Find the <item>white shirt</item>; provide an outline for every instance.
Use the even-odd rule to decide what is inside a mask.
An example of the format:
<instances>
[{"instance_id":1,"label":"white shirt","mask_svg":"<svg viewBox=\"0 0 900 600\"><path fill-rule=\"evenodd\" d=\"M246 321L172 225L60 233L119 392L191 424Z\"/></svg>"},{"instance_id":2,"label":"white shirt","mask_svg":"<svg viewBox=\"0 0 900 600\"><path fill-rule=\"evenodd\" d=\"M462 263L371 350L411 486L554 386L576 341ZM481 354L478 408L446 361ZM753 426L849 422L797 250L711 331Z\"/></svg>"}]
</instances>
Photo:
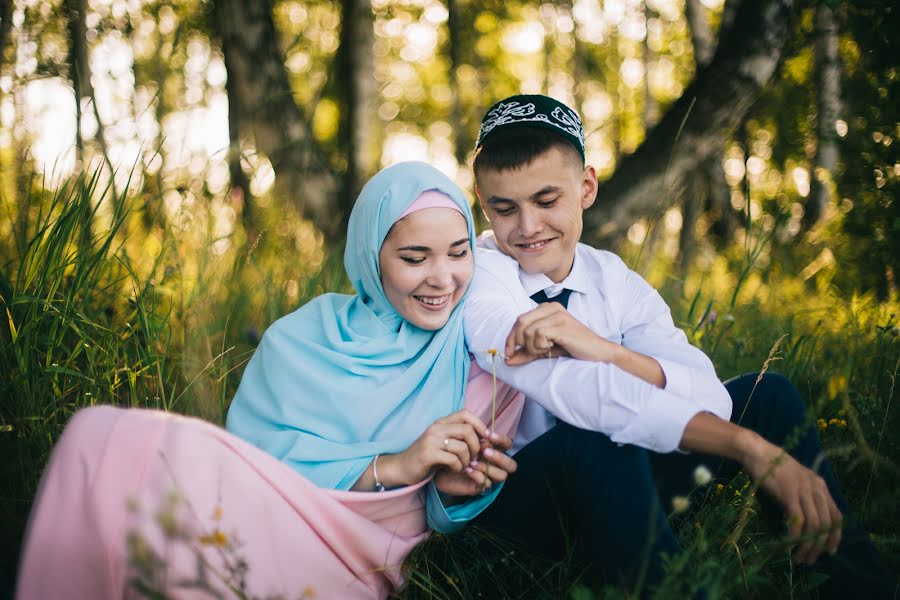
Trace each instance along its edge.
<instances>
[{"instance_id":1,"label":"white shirt","mask_svg":"<svg viewBox=\"0 0 900 600\"><path fill-rule=\"evenodd\" d=\"M517 367L510 367L498 356L496 363L497 377L527 395L525 405L513 448L513 453L549 429L557 418L577 427L602 432L616 442L632 444L662 453L677 450L687 423L699 412L708 411L728 421L732 407L731 398L719 380L708 356L688 343L685 333L674 326L669 309L656 290L614 254L578 243L572 270L563 282L556 284L545 275L524 273L513 259L499 252L490 231L479 237L475 271L464 310L464 326L469 349L484 370L493 368L487 350L495 349L501 354L517 316L538 306L529 296L543 289L550 298L566 288L572 290L568 303L568 312L603 338L656 359L665 373L666 385L663 390L610 364L565 358L542 359Z\"/></svg>"}]
</instances>

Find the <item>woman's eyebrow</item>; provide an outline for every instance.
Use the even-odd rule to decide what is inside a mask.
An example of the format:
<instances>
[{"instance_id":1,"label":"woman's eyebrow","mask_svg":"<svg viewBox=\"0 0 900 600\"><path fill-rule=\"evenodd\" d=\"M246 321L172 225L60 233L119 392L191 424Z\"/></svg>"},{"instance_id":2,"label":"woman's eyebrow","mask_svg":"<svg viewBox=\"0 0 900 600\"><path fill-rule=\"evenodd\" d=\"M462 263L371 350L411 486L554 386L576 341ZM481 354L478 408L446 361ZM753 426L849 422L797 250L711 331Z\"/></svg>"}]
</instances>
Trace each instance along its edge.
<instances>
[{"instance_id":1,"label":"woman's eyebrow","mask_svg":"<svg viewBox=\"0 0 900 600\"><path fill-rule=\"evenodd\" d=\"M397 250L400 251L431 252L431 248L426 246L411 245L398 248ZM452 243L450 245L451 248L464 244L469 243L469 239L470 238L466 237Z\"/></svg>"}]
</instances>

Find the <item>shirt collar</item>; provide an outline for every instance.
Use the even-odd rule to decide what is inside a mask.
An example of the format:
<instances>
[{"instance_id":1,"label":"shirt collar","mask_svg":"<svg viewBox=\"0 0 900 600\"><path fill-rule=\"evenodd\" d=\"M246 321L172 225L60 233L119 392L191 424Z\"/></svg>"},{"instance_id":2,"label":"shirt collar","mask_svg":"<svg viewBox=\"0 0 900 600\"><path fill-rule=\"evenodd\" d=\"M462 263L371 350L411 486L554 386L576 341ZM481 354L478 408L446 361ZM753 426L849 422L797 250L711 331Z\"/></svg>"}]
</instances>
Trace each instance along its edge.
<instances>
[{"instance_id":1,"label":"shirt collar","mask_svg":"<svg viewBox=\"0 0 900 600\"><path fill-rule=\"evenodd\" d=\"M555 283L543 273L529 274L519 268L519 277L525 291L530 296L544 290L548 297L554 297L566 289L579 293L587 293L589 285L588 275L584 261L579 255L577 246L572 268L568 276L561 283Z\"/></svg>"}]
</instances>

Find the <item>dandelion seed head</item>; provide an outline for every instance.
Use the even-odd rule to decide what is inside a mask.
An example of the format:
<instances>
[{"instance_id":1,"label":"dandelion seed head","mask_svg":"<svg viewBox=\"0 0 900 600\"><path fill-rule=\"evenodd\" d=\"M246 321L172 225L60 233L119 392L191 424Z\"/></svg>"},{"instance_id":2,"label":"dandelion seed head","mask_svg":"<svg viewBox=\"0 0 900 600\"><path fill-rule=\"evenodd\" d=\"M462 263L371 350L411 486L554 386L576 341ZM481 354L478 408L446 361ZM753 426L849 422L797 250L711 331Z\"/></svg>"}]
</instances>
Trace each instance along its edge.
<instances>
[{"instance_id":1,"label":"dandelion seed head","mask_svg":"<svg viewBox=\"0 0 900 600\"><path fill-rule=\"evenodd\" d=\"M675 513L682 513L688 510L690 503L690 499L684 496L677 495L672 498L672 508Z\"/></svg>"},{"instance_id":2,"label":"dandelion seed head","mask_svg":"<svg viewBox=\"0 0 900 600\"><path fill-rule=\"evenodd\" d=\"M712 479L712 475L710 471L706 466L701 464L696 467L693 473L693 477L694 481L697 486L705 486L709 484Z\"/></svg>"}]
</instances>

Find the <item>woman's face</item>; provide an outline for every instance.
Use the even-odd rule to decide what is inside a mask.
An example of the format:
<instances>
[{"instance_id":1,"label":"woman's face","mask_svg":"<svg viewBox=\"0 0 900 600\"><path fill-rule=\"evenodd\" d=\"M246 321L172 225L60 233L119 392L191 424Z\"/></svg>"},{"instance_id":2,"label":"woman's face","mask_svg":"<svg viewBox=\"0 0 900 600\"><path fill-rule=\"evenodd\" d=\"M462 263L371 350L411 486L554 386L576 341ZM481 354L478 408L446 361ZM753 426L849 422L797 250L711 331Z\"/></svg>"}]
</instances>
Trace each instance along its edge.
<instances>
[{"instance_id":1,"label":"woman's face","mask_svg":"<svg viewBox=\"0 0 900 600\"><path fill-rule=\"evenodd\" d=\"M444 326L465 292L473 274L473 260L466 221L461 213L451 208L428 208L411 213L394 224L383 244L379 256L382 285L391 304L404 319L424 330L437 330Z\"/></svg>"}]
</instances>

